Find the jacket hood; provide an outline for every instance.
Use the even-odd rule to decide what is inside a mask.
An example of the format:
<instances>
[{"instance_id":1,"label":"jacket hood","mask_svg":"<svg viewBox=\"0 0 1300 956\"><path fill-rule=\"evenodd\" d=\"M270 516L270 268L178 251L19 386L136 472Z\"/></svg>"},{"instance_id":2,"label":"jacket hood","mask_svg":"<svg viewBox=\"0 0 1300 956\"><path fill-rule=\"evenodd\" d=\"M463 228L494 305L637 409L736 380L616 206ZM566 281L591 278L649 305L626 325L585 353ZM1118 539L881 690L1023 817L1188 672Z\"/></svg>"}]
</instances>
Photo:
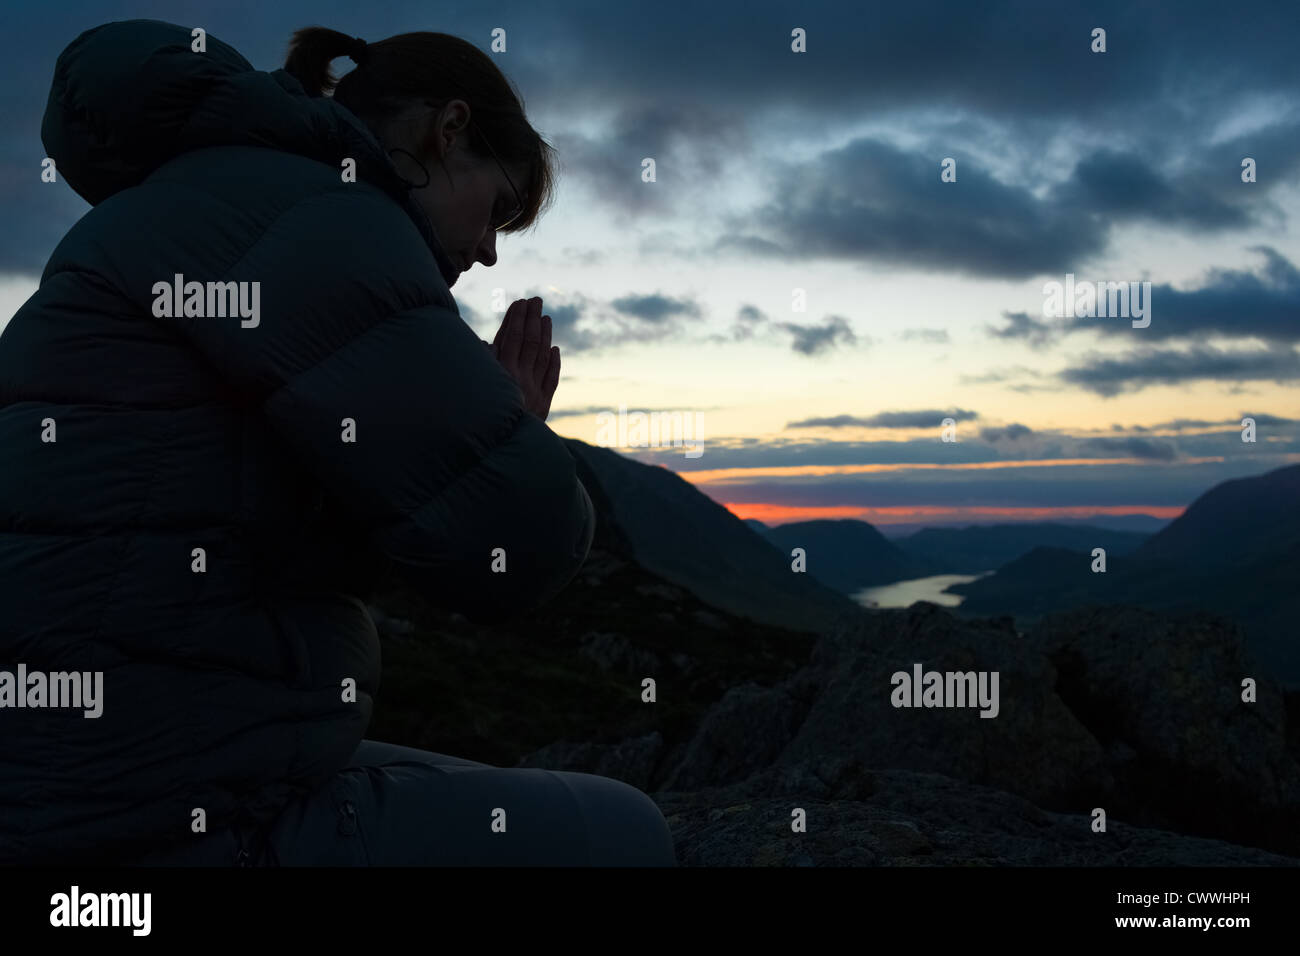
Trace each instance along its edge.
<instances>
[{"instance_id":1,"label":"jacket hood","mask_svg":"<svg viewBox=\"0 0 1300 956\"><path fill-rule=\"evenodd\" d=\"M190 29L161 21L139 19L107 23L83 32L59 55L41 130L42 143L66 182L92 206L146 179L155 169L183 152L212 146L253 145L288 151L318 160L338 169L345 156L356 160L357 176L387 192L406 210L428 245L449 288L460 274L388 154L364 123L330 97L308 97L298 80L284 70L258 71L233 48L208 33L205 53L192 52Z\"/></svg>"}]
</instances>

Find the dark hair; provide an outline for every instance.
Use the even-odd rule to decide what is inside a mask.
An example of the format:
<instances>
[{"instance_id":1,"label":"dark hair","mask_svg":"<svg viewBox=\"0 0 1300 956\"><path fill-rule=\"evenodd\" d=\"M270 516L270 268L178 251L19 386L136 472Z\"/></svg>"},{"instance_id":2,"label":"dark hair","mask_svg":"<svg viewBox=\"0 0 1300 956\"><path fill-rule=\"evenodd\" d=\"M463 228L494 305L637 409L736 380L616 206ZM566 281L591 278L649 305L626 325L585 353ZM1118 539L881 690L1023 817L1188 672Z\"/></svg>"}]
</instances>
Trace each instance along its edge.
<instances>
[{"instance_id":1,"label":"dark hair","mask_svg":"<svg viewBox=\"0 0 1300 956\"><path fill-rule=\"evenodd\" d=\"M459 37L437 32L409 32L364 45L358 67L337 80L328 69L333 58L355 54L360 47L357 37L315 25L294 31L284 69L302 84L309 97L329 95L363 121L377 136L387 121L414 103L430 101L439 108L454 98L466 101L472 114L470 149L485 160L491 160L493 148L502 163L522 165L529 170L527 180L514 183L524 199L524 212L502 232L513 233L528 228L553 201L555 151L525 119L521 95L485 52Z\"/></svg>"}]
</instances>

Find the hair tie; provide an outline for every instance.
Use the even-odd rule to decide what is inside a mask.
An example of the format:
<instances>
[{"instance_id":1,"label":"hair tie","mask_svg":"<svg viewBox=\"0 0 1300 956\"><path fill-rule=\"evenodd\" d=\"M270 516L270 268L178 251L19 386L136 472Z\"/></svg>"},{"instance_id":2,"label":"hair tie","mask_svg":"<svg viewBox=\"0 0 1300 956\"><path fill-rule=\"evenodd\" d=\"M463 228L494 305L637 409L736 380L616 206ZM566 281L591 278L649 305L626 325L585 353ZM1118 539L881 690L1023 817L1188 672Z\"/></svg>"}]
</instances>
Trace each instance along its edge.
<instances>
[{"instance_id":1,"label":"hair tie","mask_svg":"<svg viewBox=\"0 0 1300 956\"><path fill-rule=\"evenodd\" d=\"M356 37L347 55L359 65L361 64L366 55L368 48L367 41L359 37Z\"/></svg>"}]
</instances>

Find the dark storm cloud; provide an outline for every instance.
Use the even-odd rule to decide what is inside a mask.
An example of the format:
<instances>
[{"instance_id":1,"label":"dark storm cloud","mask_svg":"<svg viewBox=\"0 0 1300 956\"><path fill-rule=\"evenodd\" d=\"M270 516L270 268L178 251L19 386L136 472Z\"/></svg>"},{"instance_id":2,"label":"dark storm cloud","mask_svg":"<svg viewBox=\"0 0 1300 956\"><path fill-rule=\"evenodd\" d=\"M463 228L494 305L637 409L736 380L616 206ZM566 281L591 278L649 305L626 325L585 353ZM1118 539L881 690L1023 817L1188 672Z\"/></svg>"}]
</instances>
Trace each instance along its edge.
<instances>
[{"instance_id":1,"label":"dark storm cloud","mask_svg":"<svg viewBox=\"0 0 1300 956\"><path fill-rule=\"evenodd\" d=\"M1098 330L1104 334L1140 331L1142 338L1203 340L1207 335L1237 338L1260 338L1277 344L1300 343L1300 272L1291 261L1269 246L1251 246L1251 250L1262 255L1264 262L1259 272L1233 269L1212 269L1201 288L1183 292L1167 284L1153 285L1150 293L1151 324L1140 330L1133 330L1131 324L1107 319L1069 316L1069 328ZM1095 281L1130 281L1132 277L1098 277Z\"/></svg>"},{"instance_id":2,"label":"dark storm cloud","mask_svg":"<svg viewBox=\"0 0 1300 956\"><path fill-rule=\"evenodd\" d=\"M575 132L556 133L552 140L562 160L562 176L575 178L584 188L625 213L671 212L675 204L690 203L691 193L682 187L717 181L722 171L723 158L750 152L742 116L711 103L706 95L687 102L634 103L619 110L610 121L609 129L595 139ZM646 158L654 161L654 180L647 182L643 177Z\"/></svg>"},{"instance_id":3,"label":"dark storm cloud","mask_svg":"<svg viewBox=\"0 0 1300 956\"><path fill-rule=\"evenodd\" d=\"M1197 380L1246 381L1267 381L1283 384L1300 381L1300 353L1288 348L1241 351L1225 351L1209 346L1200 346L1186 352L1145 348L1121 357L1092 356L1077 366L1062 371L1059 376L1063 381L1105 397L1136 391L1155 385L1175 385Z\"/></svg>"},{"instance_id":4,"label":"dark storm cloud","mask_svg":"<svg viewBox=\"0 0 1300 956\"><path fill-rule=\"evenodd\" d=\"M438 11L410 0L376 11L325 0L309 8L289 2L250 20L202 2L187 5L183 22L200 24L265 70L280 68L291 30L315 22L374 40L413 29L452 32L489 51L493 27L508 31L508 51L489 53L523 94L527 110L561 151L561 176L579 178L603 202L632 214L684 207L692 191L713 190L730 161L762 165L750 138L780 122L785 140L861 117L891 114L904 129L912 111L940 106L954 117L942 130L949 143L906 155L867 143L808 164L818 176L845 176L838 189L852 190L855 157L874 162L867 175L885 179L918 162L920 182L889 180L921 207L919 221L909 225L898 203L889 201L866 221L895 235L856 238L851 209L825 219L832 232L816 255L880 258L983 275L1011 276L1057 270L1103 247L1108 233L1095 214L1066 225L1063 196L1089 198L1112 217L1136 216L1198 228L1217 228L1249 214L1242 191L1226 186L1244 154L1261 164L1255 201L1287 180L1300 155L1293 121L1205 146L1216 125L1255 96L1295 97L1294 31L1279 28L1294 11L1285 3L1255 2L1232 10L1208 0L1149 6L1090 0L850 5L822 0L797 5L770 0L747 3L742 17L726 6L668 2L647 6L579 2L559 10L521 2ZM6 230L0 242L0 270L38 274L55 243L86 207L64 187L39 184L39 128L56 56L80 31L111 19L176 16L175 8L156 3L109 5L70 0L53 19L37 5L8 10L1 43L7 68L3 155L25 158L16 186L0 195ZM1114 131L1119 122L1126 146L1086 157L1067 190L1041 202L1021 187L991 180L962 151L963 143L1033 162L1040 144L1062 129ZM821 207L815 195L786 203L770 196L763 204L784 212L802 239L815 234ZM750 254L791 248L789 236L764 237L739 228L722 243ZM921 185L938 186L937 161L946 154L959 159L959 188L927 197ZM1109 52L1090 52L1090 30L1101 23L1109 32ZM641 159L656 158L658 183L641 183ZM807 30L807 53L790 51L791 28ZM980 218L991 207L1007 219L1005 235ZM1124 173L1145 177L1150 194L1139 197Z\"/></svg>"},{"instance_id":5,"label":"dark storm cloud","mask_svg":"<svg viewBox=\"0 0 1300 956\"><path fill-rule=\"evenodd\" d=\"M1053 202L1112 219L1142 219L1150 221L1191 226L1205 231L1247 225L1252 221L1246 209L1209 195L1189 184L1169 180L1156 171L1146 160L1134 154L1103 150L1086 157L1076 166L1073 177L1056 191Z\"/></svg>"},{"instance_id":6,"label":"dark storm cloud","mask_svg":"<svg viewBox=\"0 0 1300 956\"><path fill-rule=\"evenodd\" d=\"M793 106L810 116L835 118L942 103L956 112L1057 123L1087 122L1110 126L1119 115L1139 126L1158 120L1160 133L1194 129L1239 105L1243 92L1294 89L1294 32L1277 28L1292 11L1286 2L1251 3L1224 17L1222 5L1206 0L1154 5L1077 0L1045 4L1031 0L974 4L921 2L883 6L815 0L793 8L779 0L756 0L745 5L743 17L726 5L665 3L651 7L578 3L570 16L520 10L530 33L516 32L515 71L540 105L556 101L593 110L621 99L638 100L651 82L658 101L694 103L707 90L709 102L749 113L770 105ZM1109 49L1104 55L1090 52L1090 30L1100 24L1108 29ZM807 29L808 53L789 51L793 26ZM1195 111L1171 110L1174 95L1195 102ZM494 11L493 22L525 25ZM567 62L581 63L581 69L564 70Z\"/></svg>"},{"instance_id":7,"label":"dark storm cloud","mask_svg":"<svg viewBox=\"0 0 1300 956\"><path fill-rule=\"evenodd\" d=\"M1074 270L1075 265L1104 250L1115 227L1128 221L1178 226L1191 233L1208 233L1257 225L1273 207L1263 205L1259 192L1225 192L1221 181L1232 177L1233 167L1219 170L1217 182L1205 174L1166 177L1137 155L1103 150L1083 156L1067 180L1039 198L1028 183L1006 184L954 149L951 153L904 150L883 141L864 137L799 164L777 165L769 202L750 213L729 217L730 229L715 248L746 248L755 255L776 254L792 259L823 258L868 259L981 276L1016 278ZM997 334L1048 344L1048 326L1033 323ZM957 162L957 180L948 184L940 181L940 159L951 155Z\"/></svg>"},{"instance_id":8,"label":"dark storm cloud","mask_svg":"<svg viewBox=\"0 0 1300 956\"><path fill-rule=\"evenodd\" d=\"M796 259L869 259L917 268L1004 278L1022 278L1059 270L1104 248L1109 224L1099 217L1080 217L1075 210L1037 199L1027 187L1002 183L976 164L958 159L957 182L940 182L940 156L907 151L881 141L862 137L809 161L783 166L776 175L767 205L734 220L739 229L761 222L767 238L781 246L783 258Z\"/></svg>"}]
</instances>

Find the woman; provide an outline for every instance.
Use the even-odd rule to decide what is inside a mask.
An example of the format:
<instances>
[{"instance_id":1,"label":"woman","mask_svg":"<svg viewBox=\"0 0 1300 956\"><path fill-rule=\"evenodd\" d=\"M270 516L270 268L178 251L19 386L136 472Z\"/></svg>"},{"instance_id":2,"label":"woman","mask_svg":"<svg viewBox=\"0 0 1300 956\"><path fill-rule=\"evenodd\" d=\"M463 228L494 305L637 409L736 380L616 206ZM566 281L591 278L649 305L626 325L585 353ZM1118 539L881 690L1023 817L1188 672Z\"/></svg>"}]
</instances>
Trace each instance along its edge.
<instances>
[{"instance_id":1,"label":"woman","mask_svg":"<svg viewBox=\"0 0 1300 956\"><path fill-rule=\"evenodd\" d=\"M513 617L546 601L570 581L590 549L595 514L564 443L544 424L560 368L539 299L515 302L488 350L460 318L449 287L475 262L494 265L496 232L527 228L551 196L550 153L491 59L463 40L437 33L409 33L370 45L321 27L297 32L284 70L259 72L221 40L156 20L110 22L80 35L60 56L41 133L54 171L93 206L54 250L36 292L0 336L0 671L101 676L97 718L30 687L23 706L0 709L0 863L674 865L671 837L658 808L635 787L594 775L501 767L362 740L379 680L379 643L362 598L376 573L398 573L439 604L482 622ZM330 60L346 53L359 63L328 98Z\"/></svg>"}]
</instances>

